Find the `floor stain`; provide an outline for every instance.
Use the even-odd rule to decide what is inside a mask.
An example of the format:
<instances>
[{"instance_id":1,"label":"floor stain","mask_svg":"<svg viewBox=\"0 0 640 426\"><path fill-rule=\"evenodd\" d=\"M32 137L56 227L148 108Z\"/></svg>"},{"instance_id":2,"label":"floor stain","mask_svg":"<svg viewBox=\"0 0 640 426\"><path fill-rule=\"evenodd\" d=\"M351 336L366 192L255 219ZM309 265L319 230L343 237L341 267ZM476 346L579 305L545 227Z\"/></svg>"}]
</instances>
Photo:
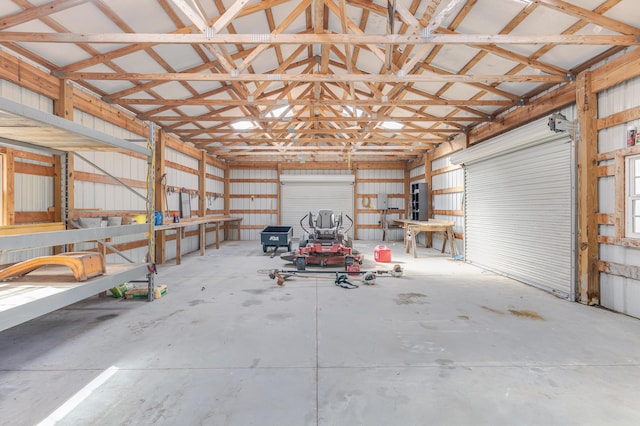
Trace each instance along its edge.
<instances>
[{"instance_id":1,"label":"floor stain","mask_svg":"<svg viewBox=\"0 0 640 426\"><path fill-rule=\"evenodd\" d=\"M268 288L264 288L266 289L245 289L241 291L257 295L263 294L268 292L271 290Z\"/></svg>"},{"instance_id":2,"label":"floor stain","mask_svg":"<svg viewBox=\"0 0 640 426\"><path fill-rule=\"evenodd\" d=\"M243 301L242 306L247 307L254 305L258 305L263 303L259 300L248 300L244 302Z\"/></svg>"},{"instance_id":3,"label":"floor stain","mask_svg":"<svg viewBox=\"0 0 640 426\"><path fill-rule=\"evenodd\" d=\"M398 305L415 304L424 304L429 303L422 299L427 297L427 295L421 293L402 293L398 294L398 298L395 300Z\"/></svg>"},{"instance_id":4,"label":"floor stain","mask_svg":"<svg viewBox=\"0 0 640 426\"><path fill-rule=\"evenodd\" d=\"M118 317L118 314L106 314L108 315L104 315L97 317L96 318L97 321L104 321Z\"/></svg>"},{"instance_id":5,"label":"floor stain","mask_svg":"<svg viewBox=\"0 0 640 426\"><path fill-rule=\"evenodd\" d=\"M207 303L203 300L199 299L197 300L193 300L189 302L189 306L194 307L192 306L196 306L200 304Z\"/></svg>"},{"instance_id":6,"label":"floor stain","mask_svg":"<svg viewBox=\"0 0 640 426\"><path fill-rule=\"evenodd\" d=\"M294 315L293 314L285 313L276 313L272 314L268 314L267 317L268 319L273 320L282 320L294 317Z\"/></svg>"},{"instance_id":7,"label":"floor stain","mask_svg":"<svg viewBox=\"0 0 640 426\"><path fill-rule=\"evenodd\" d=\"M535 320L543 321L545 320L541 315L534 311L528 310L519 310L509 309L509 312L513 315L520 317L527 318Z\"/></svg>"},{"instance_id":8,"label":"floor stain","mask_svg":"<svg viewBox=\"0 0 640 426\"><path fill-rule=\"evenodd\" d=\"M503 315L506 313L500 310L488 307L483 305L481 308L491 312L496 313L502 315Z\"/></svg>"},{"instance_id":9,"label":"floor stain","mask_svg":"<svg viewBox=\"0 0 640 426\"><path fill-rule=\"evenodd\" d=\"M470 319L469 316L465 315L461 315L457 316L458 319L463 320L468 320Z\"/></svg>"}]
</instances>

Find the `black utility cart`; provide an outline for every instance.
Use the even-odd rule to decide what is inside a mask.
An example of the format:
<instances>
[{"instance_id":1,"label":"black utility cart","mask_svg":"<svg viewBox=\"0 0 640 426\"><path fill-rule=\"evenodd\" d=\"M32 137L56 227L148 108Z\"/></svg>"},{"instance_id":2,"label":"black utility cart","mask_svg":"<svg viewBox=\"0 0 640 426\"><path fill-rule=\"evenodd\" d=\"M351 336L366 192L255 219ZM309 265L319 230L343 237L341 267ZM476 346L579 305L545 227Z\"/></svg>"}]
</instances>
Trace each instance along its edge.
<instances>
[{"instance_id":1,"label":"black utility cart","mask_svg":"<svg viewBox=\"0 0 640 426\"><path fill-rule=\"evenodd\" d=\"M263 252L266 253L269 247L273 247L273 256L279 247L287 247L288 251L291 252L291 245L293 230L293 226L266 226L261 233L261 241L263 248Z\"/></svg>"}]
</instances>

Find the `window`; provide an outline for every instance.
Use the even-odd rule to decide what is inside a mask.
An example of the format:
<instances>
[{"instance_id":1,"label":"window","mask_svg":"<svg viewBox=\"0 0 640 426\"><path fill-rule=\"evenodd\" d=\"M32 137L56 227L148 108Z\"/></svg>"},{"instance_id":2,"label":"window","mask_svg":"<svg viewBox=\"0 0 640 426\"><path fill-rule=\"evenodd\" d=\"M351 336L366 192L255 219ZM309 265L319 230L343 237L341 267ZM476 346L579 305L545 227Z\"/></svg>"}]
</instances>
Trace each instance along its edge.
<instances>
[{"instance_id":1,"label":"window","mask_svg":"<svg viewBox=\"0 0 640 426\"><path fill-rule=\"evenodd\" d=\"M640 238L640 154L626 157L627 166L626 203L626 237Z\"/></svg>"}]
</instances>

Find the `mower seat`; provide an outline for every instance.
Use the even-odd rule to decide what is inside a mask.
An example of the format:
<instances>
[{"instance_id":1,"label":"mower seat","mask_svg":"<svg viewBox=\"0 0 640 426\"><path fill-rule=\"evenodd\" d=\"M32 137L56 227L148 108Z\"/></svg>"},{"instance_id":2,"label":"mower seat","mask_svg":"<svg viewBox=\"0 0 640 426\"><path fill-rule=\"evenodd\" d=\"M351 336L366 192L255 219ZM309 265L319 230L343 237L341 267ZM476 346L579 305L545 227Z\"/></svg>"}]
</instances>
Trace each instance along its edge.
<instances>
[{"instance_id":1,"label":"mower seat","mask_svg":"<svg viewBox=\"0 0 640 426\"><path fill-rule=\"evenodd\" d=\"M316 217L315 226L315 231L317 239L337 239L338 230L340 225L340 220L336 221L336 216L332 210L319 210Z\"/></svg>"}]
</instances>

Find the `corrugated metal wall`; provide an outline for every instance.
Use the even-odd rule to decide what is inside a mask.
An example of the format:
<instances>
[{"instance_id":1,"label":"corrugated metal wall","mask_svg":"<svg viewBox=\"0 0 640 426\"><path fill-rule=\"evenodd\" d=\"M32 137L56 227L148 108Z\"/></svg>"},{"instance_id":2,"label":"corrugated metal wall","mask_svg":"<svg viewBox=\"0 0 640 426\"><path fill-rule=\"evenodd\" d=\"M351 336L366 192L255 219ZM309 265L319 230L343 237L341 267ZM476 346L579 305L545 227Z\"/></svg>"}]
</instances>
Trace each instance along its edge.
<instances>
[{"instance_id":1,"label":"corrugated metal wall","mask_svg":"<svg viewBox=\"0 0 640 426\"><path fill-rule=\"evenodd\" d=\"M449 155L432 161L431 166L432 174L430 190L432 195L431 198L431 203L434 213L433 218L436 219L450 221L454 222L454 234L464 235L464 218L462 214L464 207L464 172L462 168L458 168L450 170L452 166ZM433 248L441 248L443 243L443 236L439 233L433 235ZM464 241L460 239L455 240L456 253L459 255L464 255ZM451 214L455 212L460 214Z\"/></svg>"},{"instance_id":2,"label":"corrugated metal wall","mask_svg":"<svg viewBox=\"0 0 640 426\"><path fill-rule=\"evenodd\" d=\"M604 307L636 317L640 318L640 280L601 272L600 277L600 303ZM617 113L640 106L640 78L635 78L600 93L598 97L598 117L602 118ZM640 249L611 243L603 243L599 244L600 261L633 267L640 265ZM600 154L610 153L626 147L626 126L633 125L640 130L640 120L635 120L599 131L598 150ZM616 207L615 186L616 178L612 176L599 177L598 187L599 191L599 213L614 215ZM600 236L609 237L614 237L616 233L615 224L599 224ZM613 165L613 160L599 162L600 166Z\"/></svg>"},{"instance_id":3,"label":"corrugated metal wall","mask_svg":"<svg viewBox=\"0 0 640 426\"><path fill-rule=\"evenodd\" d=\"M53 205L53 179L49 177L16 173L14 177L15 183L14 196L15 200L14 211L19 212L33 212L38 211L43 212ZM53 111L53 102L47 97L40 95L4 80L0 80L0 96L22 104L26 106L50 113ZM34 257L53 254L51 248L36 249L4 253L0 253L0 264L14 263ZM15 161L36 164L43 164L39 162L16 158ZM26 150L32 152L47 155L44 151ZM6 145L12 148L15 146Z\"/></svg>"},{"instance_id":4,"label":"corrugated metal wall","mask_svg":"<svg viewBox=\"0 0 640 426\"><path fill-rule=\"evenodd\" d=\"M74 206L76 210L132 211L146 211L145 201L115 181L111 184L83 180L76 177L74 185ZM113 152L84 151L77 153L116 177L139 182L146 183L147 165L146 159L137 158L123 153ZM144 145L144 138L129 131L118 127L99 118L75 109L74 114L74 122L109 135ZM74 170L100 176L105 176L102 172L76 155L74 159ZM137 262L144 262L148 249L145 245L126 252L127 256ZM110 244L116 245L144 239L144 235L116 237ZM109 254L106 259L110 263L124 263L127 261L115 254ZM80 244L75 249L87 249L95 247L95 244ZM144 197L146 193L146 187L132 188Z\"/></svg>"},{"instance_id":5,"label":"corrugated metal wall","mask_svg":"<svg viewBox=\"0 0 640 426\"><path fill-rule=\"evenodd\" d=\"M241 228L241 240L259 240L261 231L266 225L278 225L278 202L277 198L278 190L278 179L277 170L263 169L230 169L230 215L243 217Z\"/></svg>"},{"instance_id":6,"label":"corrugated metal wall","mask_svg":"<svg viewBox=\"0 0 640 426\"><path fill-rule=\"evenodd\" d=\"M404 183L404 169L358 169L356 176L357 188L356 201L358 232L358 240L382 241L382 230L380 226L380 214L377 209L377 194L384 193L388 195L388 208L404 213L406 197ZM401 229L395 228L390 228L387 233L387 241L403 241L403 233ZM398 214L390 211L388 215L389 219L398 218ZM370 194L370 197L365 197L364 194Z\"/></svg>"}]
</instances>

